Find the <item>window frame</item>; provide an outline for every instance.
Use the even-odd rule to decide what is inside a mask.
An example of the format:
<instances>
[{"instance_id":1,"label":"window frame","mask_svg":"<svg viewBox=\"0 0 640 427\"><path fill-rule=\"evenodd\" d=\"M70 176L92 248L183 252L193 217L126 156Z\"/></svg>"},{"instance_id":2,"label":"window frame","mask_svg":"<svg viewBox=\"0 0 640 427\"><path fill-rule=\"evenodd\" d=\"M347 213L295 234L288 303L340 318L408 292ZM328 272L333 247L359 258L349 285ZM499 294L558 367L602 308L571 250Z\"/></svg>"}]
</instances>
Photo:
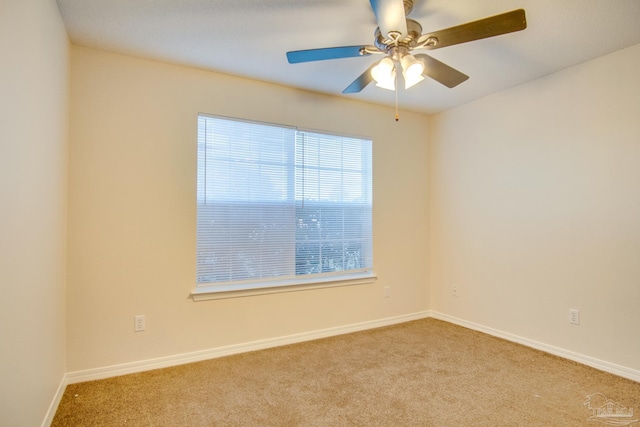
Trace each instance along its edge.
<instances>
[{"instance_id":1,"label":"window frame","mask_svg":"<svg viewBox=\"0 0 640 427\"><path fill-rule=\"evenodd\" d=\"M370 284L377 280L377 276L374 272L372 262L370 267L314 275L310 277L304 274L268 280L242 280L219 284L201 285L196 284L190 295L194 301L231 298L247 296L320 289L336 287ZM198 121L202 117L240 122L293 129L297 132L305 133L305 132L323 135L367 140L373 142L370 137L365 137L290 126L215 115L198 113ZM370 157L370 172L369 179L370 191L373 190L373 177L372 173L373 159ZM371 217L370 251L373 251L373 218ZM370 198L371 210L374 201Z\"/></svg>"}]
</instances>

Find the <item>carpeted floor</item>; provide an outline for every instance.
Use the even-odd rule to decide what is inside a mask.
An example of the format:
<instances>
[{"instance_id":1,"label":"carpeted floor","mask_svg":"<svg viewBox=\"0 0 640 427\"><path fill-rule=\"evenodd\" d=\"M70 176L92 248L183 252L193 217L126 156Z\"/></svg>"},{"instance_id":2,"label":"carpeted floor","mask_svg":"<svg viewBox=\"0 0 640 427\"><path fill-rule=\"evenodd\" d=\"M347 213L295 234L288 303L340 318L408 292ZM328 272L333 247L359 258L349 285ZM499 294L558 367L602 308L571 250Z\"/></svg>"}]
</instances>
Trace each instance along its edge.
<instances>
[{"instance_id":1,"label":"carpeted floor","mask_svg":"<svg viewBox=\"0 0 640 427\"><path fill-rule=\"evenodd\" d=\"M153 371L68 385L51 426L445 426L560 426L607 425L610 420L640 427L640 384L529 348L435 319L425 319L393 326Z\"/></svg>"}]
</instances>

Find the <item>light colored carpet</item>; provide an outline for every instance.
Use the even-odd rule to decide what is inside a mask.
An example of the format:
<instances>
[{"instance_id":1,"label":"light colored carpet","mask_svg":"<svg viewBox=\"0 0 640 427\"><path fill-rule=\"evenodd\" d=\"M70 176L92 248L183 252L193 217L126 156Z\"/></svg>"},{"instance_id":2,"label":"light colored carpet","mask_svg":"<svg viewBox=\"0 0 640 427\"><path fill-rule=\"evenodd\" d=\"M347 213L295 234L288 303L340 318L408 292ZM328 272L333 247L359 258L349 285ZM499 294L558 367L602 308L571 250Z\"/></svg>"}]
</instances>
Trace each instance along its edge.
<instances>
[{"instance_id":1,"label":"light colored carpet","mask_svg":"<svg viewBox=\"0 0 640 427\"><path fill-rule=\"evenodd\" d=\"M425 319L387 327L153 371L70 385L66 389L52 426L131 426L562 426L603 425L608 419L634 423L640 416L640 384L529 348L435 319ZM617 418L607 417L606 401L619 412ZM624 416L624 410L636 409L636 416ZM599 409L605 413L589 420Z\"/></svg>"}]
</instances>

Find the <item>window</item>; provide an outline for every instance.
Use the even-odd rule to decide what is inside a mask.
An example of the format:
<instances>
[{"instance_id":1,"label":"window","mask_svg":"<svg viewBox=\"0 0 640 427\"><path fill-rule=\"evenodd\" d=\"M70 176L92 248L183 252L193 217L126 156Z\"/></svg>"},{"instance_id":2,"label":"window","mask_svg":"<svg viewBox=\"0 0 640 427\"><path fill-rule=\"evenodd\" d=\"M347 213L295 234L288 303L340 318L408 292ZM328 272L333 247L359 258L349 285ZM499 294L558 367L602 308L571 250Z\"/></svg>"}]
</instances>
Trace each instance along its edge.
<instances>
[{"instance_id":1,"label":"window","mask_svg":"<svg viewBox=\"0 0 640 427\"><path fill-rule=\"evenodd\" d=\"M290 127L202 115L198 116L197 223L197 283L193 295L195 299L207 294L262 289L258 293L281 291L285 288L313 287L366 282L372 280L372 140L304 131Z\"/></svg>"}]
</instances>

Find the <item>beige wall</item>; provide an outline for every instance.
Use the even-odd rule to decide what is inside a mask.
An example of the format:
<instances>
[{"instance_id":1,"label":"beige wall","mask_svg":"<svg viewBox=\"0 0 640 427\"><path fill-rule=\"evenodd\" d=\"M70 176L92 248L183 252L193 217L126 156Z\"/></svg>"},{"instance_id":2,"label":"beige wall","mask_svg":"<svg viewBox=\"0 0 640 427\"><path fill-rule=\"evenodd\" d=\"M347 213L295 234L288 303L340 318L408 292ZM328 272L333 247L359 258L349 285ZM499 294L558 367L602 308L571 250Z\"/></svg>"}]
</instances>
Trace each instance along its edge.
<instances>
[{"instance_id":1,"label":"beige wall","mask_svg":"<svg viewBox=\"0 0 640 427\"><path fill-rule=\"evenodd\" d=\"M636 370L640 367L640 209L640 44L438 115L431 119L430 175L431 195L431 232L430 284L433 309L445 314ZM570 325L567 318L570 307L581 311L581 326ZM451 296L451 287L459 287L459 297Z\"/></svg>"},{"instance_id":2,"label":"beige wall","mask_svg":"<svg viewBox=\"0 0 640 427\"><path fill-rule=\"evenodd\" d=\"M427 259L427 122L424 115L401 112L401 122L395 123L393 109L192 69L132 58L74 46L72 50L69 200L68 341L68 371L73 372L322 329L424 311L428 306ZM308 128L370 136L374 141L374 266L379 278L376 284L200 302L191 301L188 294L195 285L195 237L196 121L198 112L294 125ZM146 314L147 331L133 333L133 315ZM391 286L391 298L383 298L383 286Z\"/></svg>"},{"instance_id":3,"label":"beige wall","mask_svg":"<svg viewBox=\"0 0 640 427\"><path fill-rule=\"evenodd\" d=\"M393 121L394 110L208 72L75 47L71 48L70 147L67 151L68 43L54 0L5 1L0 4L0 177L1 211L0 281L4 292L0 318L1 353L0 425L40 425L66 372L104 367L431 310L633 369L640 370L640 342L634 337L640 325L640 225L640 126L637 119L640 112L640 46L636 46L429 118L419 114L402 113L400 124ZM187 297L195 282L195 145L197 112L231 116L369 136L374 139L374 224L375 268L380 278L375 284L194 303ZM147 315L147 331L133 333L133 315ZM582 325L568 325L568 308L580 308ZM391 286L391 298L382 298L384 286ZM450 295L454 284L460 289L457 298Z\"/></svg>"},{"instance_id":4,"label":"beige wall","mask_svg":"<svg viewBox=\"0 0 640 427\"><path fill-rule=\"evenodd\" d=\"M68 75L68 41L55 0L10 0L0 2L0 287L2 294L0 305L0 426L35 426L41 424L65 373L65 280L67 129Z\"/></svg>"}]
</instances>

